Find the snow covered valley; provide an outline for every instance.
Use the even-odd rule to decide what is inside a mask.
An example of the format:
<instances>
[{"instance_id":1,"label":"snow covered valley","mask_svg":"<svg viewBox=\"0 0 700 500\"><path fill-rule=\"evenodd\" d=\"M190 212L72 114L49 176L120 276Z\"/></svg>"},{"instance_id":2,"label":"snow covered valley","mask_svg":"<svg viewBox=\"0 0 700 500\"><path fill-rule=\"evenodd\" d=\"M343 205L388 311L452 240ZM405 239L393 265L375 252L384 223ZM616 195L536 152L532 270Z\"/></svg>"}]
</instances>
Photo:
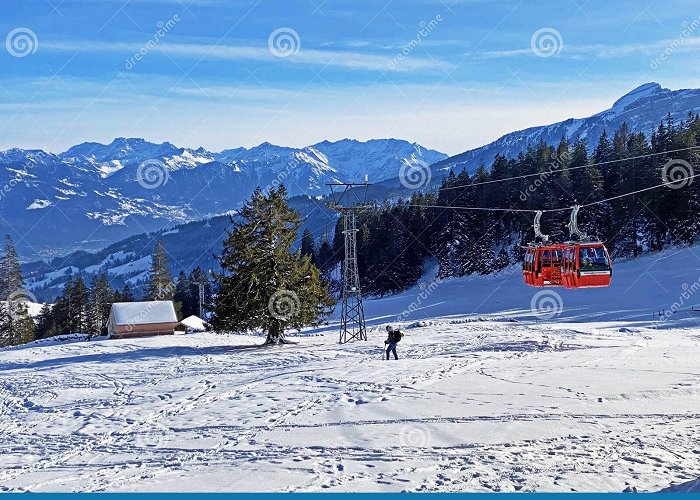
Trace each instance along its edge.
<instances>
[{"instance_id":1,"label":"snow covered valley","mask_svg":"<svg viewBox=\"0 0 700 500\"><path fill-rule=\"evenodd\" d=\"M0 350L0 489L14 491L548 491L698 490L700 486L700 315L681 311L661 322L652 312L670 309L700 276L697 246L616 264L613 286L604 290L546 291L555 311L534 302L538 290L522 286L517 268L495 276L426 283L400 295L366 302L370 340L338 346L335 323L293 338L297 345L259 349L260 337L206 333L154 338L46 344ZM404 327L398 361L381 359L386 322ZM682 306L691 308L692 295Z\"/></svg>"}]
</instances>

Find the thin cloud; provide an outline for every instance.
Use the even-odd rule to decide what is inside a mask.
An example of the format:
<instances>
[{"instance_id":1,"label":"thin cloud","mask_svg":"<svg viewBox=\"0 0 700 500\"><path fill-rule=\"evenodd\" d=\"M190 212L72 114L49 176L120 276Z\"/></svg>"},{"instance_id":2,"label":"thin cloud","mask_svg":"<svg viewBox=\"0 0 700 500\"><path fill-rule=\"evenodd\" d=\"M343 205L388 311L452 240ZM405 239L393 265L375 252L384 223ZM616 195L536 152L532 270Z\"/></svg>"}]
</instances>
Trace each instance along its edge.
<instances>
[{"instance_id":1,"label":"thin cloud","mask_svg":"<svg viewBox=\"0 0 700 500\"><path fill-rule=\"evenodd\" d=\"M656 55L670 47L674 47L674 51L688 51L700 45L700 38L686 38L666 39L648 43L640 43L617 45L592 44L588 45L569 45L564 38L564 45L559 57L570 57L575 58L584 55L593 55L603 58L613 58L633 54ZM531 48L490 51L485 51L472 56L478 59L490 59L507 58L523 56L534 56Z\"/></svg>"},{"instance_id":2,"label":"thin cloud","mask_svg":"<svg viewBox=\"0 0 700 500\"><path fill-rule=\"evenodd\" d=\"M309 49L303 47L303 39L302 46L298 53L285 58L277 58L266 48L256 46L178 43L161 43L150 49L149 56L159 52L173 58L201 58L238 61L246 60L273 63L286 63L338 67L356 70L381 71L389 71L390 67L391 57L387 56L348 51ZM87 53L111 53L120 52L124 54L125 60L130 58L142 48L143 44L115 42L103 42L70 40L68 41L50 41L42 42L42 50L48 50ZM452 67L450 63L411 55L403 59L400 64L393 65L391 71L404 72L427 70L441 70Z\"/></svg>"}]
</instances>

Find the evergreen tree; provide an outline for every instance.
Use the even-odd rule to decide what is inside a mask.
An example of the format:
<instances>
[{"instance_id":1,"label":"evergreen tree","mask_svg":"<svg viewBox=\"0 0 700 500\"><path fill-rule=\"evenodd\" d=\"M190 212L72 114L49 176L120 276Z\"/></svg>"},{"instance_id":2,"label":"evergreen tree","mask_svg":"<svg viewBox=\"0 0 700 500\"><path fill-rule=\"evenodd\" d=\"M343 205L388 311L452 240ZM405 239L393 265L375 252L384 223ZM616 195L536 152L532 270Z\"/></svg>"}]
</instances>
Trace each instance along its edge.
<instances>
[{"instance_id":1,"label":"evergreen tree","mask_svg":"<svg viewBox=\"0 0 700 500\"><path fill-rule=\"evenodd\" d=\"M196 267L190 274L188 278L190 285L190 294L192 298L190 305L189 315L183 311L183 316L186 317L190 315L206 316L206 311L211 309L212 300L213 298L211 285L209 281L209 276L200 267ZM200 312L199 304L200 284L204 295L203 308L204 310Z\"/></svg>"},{"instance_id":2,"label":"evergreen tree","mask_svg":"<svg viewBox=\"0 0 700 500\"><path fill-rule=\"evenodd\" d=\"M200 316L200 285L204 296L203 309L209 309L212 298L211 287L206 273L200 267L196 267L188 276L182 270L177 278L175 291L173 300L175 301L177 310L182 319L194 315Z\"/></svg>"},{"instance_id":3,"label":"evergreen tree","mask_svg":"<svg viewBox=\"0 0 700 500\"><path fill-rule=\"evenodd\" d=\"M181 271L178 276L175 287L175 291L173 297L175 308L178 313L178 319L181 320L191 315L194 308L194 297L193 297L191 284L187 276L184 271Z\"/></svg>"},{"instance_id":4,"label":"evergreen tree","mask_svg":"<svg viewBox=\"0 0 700 500\"><path fill-rule=\"evenodd\" d=\"M0 259L0 346L15 345L32 341L34 337L34 323L28 311L26 301L30 296L23 288L23 278L18 257L10 236L6 234L4 244L3 253Z\"/></svg>"},{"instance_id":5,"label":"evergreen tree","mask_svg":"<svg viewBox=\"0 0 700 500\"><path fill-rule=\"evenodd\" d=\"M300 224L298 214L286 204L286 188L281 186L265 195L260 188L256 189L250 201L246 201L239 213L240 221L231 219L232 229L228 231L220 261L222 273L217 276L218 288L215 305L213 323L219 330L243 332L259 329L267 334L266 344L283 342L286 329L319 324L323 317L330 313L333 301L329 295L327 284L322 281L318 269L313 265L308 257L292 251Z\"/></svg>"},{"instance_id":6,"label":"evergreen tree","mask_svg":"<svg viewBox=\"0 0 700 500\"><path fill-rule=\"evenodd\" d=\"M23 344L34 340L34 322L29 314L27 304L23 297L11 296L10 300L0 302L0 347Z\"/></svg>"},{"instance_id":7,"label":"evergreen tree","mask_svg":"<svg viewBox=\"0 0 700 500\"><path fill-rule=\"evenodd\" d=\"M470 249L470 241L474 235L475 215L473 211L453 210L445 210L444 215L437 218L437 227L442 229L436 235L436 253L439 266L439 274L440 278L460 276L473 272L472 257L469 253ZM438 194L437 206L470 207L475 206L473 198L474 190L469 186L472 182L467 172L463 171L457 176L451 171Z\"/></svg>"},{"instance_id":8,"label":"evergreen tree","mask_svg":"<svg viewBox=\"0 0 700 500\"><path fill-rule=\"evenodd\" d=\"M424 249L419 237L423 229L413 232L409 226L411 225L410 209L401 205L392 207L387 202L380 212L372 216L361 218L361 224L358 234L358 266L360 270L360 279L363 293L381 296L402 290L417 283L422 273L422 254ZM372 234L382 235L373 238Z\"/></svg>"},{"instance_id":9,"label":"evergreen tree","mask_svg":"<svg viewBox=\"0 0 700 500\"><path fill-rule=\"evenodd\" d=\"M54 327L55 329L53 335L57 335L70 332L72 331L70 304L70 292L73 288L73 276L69 275L65 283L61 294L57 298L52 309L54 320Z\"/></svg>"},{"instance_id":10,"label":"evergreen tree","mask_svg":"<svg viewBox=\"0 0 700 500\"><path fill-rule=\"evenodd\" d=\"M120 301L123 302L134 302L135 298L133 293L128 283L126 283L123 288L120 294Z\"/></svg>"},{"instance_id":11,"label":"evergreen tree","mask_svg":"<svg viewBox=\"0 0 700 500\"><path fill-rule=\"evenodd\" d=\"M35 338L40 339L47 338L56 335L57 333L52 306L47 303L45 303L42 307L39 314L36 319Z\"/></svg>"},{"instance_id":12,"label":"evergreen tree","mask_svg":"<svg viewBox=\"0 0 700 500\"><path fill-rule=\"evenodd\" d=\"M498 254L494 263L494 271L500 271L506 268L510 264L510 260L506 248L501 248L498 253Z\"/></svg>"},{"instance_id":13,"label":"evergreen tree","mask_svg":"<svg viewBox=\"0 0 700 500\"><path fill-rule=\"evenodd\" d=\"M81 274L73 282L70 290L68 290L69 298L69 320L71 327L69 333L89 333L91 328L90 319L90 293Z\"/></svg>"},{"instance_id":14,"label":"evergreen tree","mask_svg":"<svg viewBox=\"0 0 700 500\"><path fill-rule=\"evenodd\" d=\"M310 230L306 228L303 233L300 251L302 256L308 256L312 262L312 263L316 264L317 263L315 246L312 234Z\"/></svg>"},{"instance_id":15,"label":"evergreen tree","mask_svg":"<svg viewBox=\"0 0 700 500\"><path fill-rule=\"evenodd\" d=\"M89 331L91 335L101 335L106 334L106 328L112 304L115 302L115 296L110 284L108 276L106 272L93 277L89 294L89 306L88 319Z\"/></svg>"},{"instance_id":16,"label":"evergreen tree","mask_svg":"<svg viewBox=\"0 0 700 500\"><path fill-rule=\"evenodd\" d=\"M339 266L340 259L338 251L326 240L324 240L319 247L318 256L318 264L323 280L329 284L329 289L334 296L338 296L340 292L340 283L334 276L334 272Z\"/></svg>"},{"instance_id":17,"label":"evergreen tree","mask_svg":"<svg viewBox=\"0 0 700 500\"><path fill-rule=\"evenodd\" d=\"M467 274L475 273L482 274L488 274L494 271L496 258L495 249L495 230L496 220L493 212L481 211L473 214L473 228L471 232L471 238L468 244L468 256L465 263L465 270ZM488 182L490 177L483 163L475 174L474 183L477 184L474 189L474 199L477 206L486 207L491 203Z\"/></svg>"},{"instance_id":18,"label":"evergreen tree","mask_svg":"<svg viewBox=\"0 0 700 500\"><path fill-rule=\"evenodd\" d=\"M337 258L335 257L333 248L328 241L323 241L319 247L318 256L318 262L320 270L324 273L328 272L337 262Z\"/></svg>"},{"instance_id":19,"label":"evergreen tree","mask_svg":"<svg viewBox=\"0 0 700 500\"><path fill-rule=\"evenodd\" d=\"M175 291L175 287L172 275L168 267L169 263L165 250L161 241L158 241L156 245L155 250L152 256L152 262L146 294L146 300L152 301L157 300L172 300Z\"/></svg>"},{"instance_id":20,"label":"evergreen tree","mask_svg":"<svg viewBox=\"0 0 700 500\"><path fill-rule=\"evenodd\" d=\"M3 254L0 258L0 300L7 300L10 295L19 291L23 290L23 280L20 263L10 235L5 235Z\"/></svg>"}]
</instances>

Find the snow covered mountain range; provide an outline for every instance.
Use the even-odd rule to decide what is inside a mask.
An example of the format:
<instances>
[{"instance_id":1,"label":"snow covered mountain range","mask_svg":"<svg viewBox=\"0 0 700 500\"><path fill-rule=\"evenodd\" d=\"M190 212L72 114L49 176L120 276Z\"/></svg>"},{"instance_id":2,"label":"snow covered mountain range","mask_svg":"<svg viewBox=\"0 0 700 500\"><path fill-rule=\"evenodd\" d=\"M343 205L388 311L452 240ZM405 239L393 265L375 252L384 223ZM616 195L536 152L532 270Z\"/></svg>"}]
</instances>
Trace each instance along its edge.
<instances>
[{"instance_id":1,"label":"snow covered mountain range","mask_svg":"<svg viewBox=\"0 0 700 500\"><path fill-rule=\"evenodd\" d=\"M626 123L632 131L645 133L648 137L668 112L677 120L684 119L689 112L700 112L700 89L669 90L653 82L641 85L623 96L614 103L611 108L586 118L571 118L564 121L544 126L533 127L507 134L489 144L448 158L432 165L434 171L454 169L458 171L465 169L473 171L483 162L488 168L496 155L515 156L541 141L551 144L558 144L562 138L568 138L571 142L581 139L587 142L590 149L594 147L603 131L614 132L622 123Z\"/></svg>"},{"instance_id":2,"label":"snow covered mountain range","mask_svg":"<svg viewBox=\"0 0 700 500\"><path fill-rule=\"evenodd\" d=\"M99 249L128 236L161 229L174 224L211 218L237 208L255 187L284 183L292 195L324 195L328 182L369 180L375 182L397 177L403 164L428 164L444 159L447 155L402 140L386 139L363 142L348 139L335 142L326 141L300 149L277 146L267 143L249 149L239 148L215 153L202 149L181 148L169 143L156 144L140 139L117 138L109 144L89 143L78 144L60 155L38 150L13 149L0 153L0 185L7 187L0 192L0 230L15 235L20 253L25 257L63 255L75 249Z\"/></svg>"},{"instance_id":3,"label":"snow covered mountain range","mask_svg":"<svg viewBox=\"0 0 700 500\"><path fill-rule=\"evenodd\" d=\"M28 288L47 301L58 293L68 274L79 272L88 275L107 270L117 287L127 282L136 289L144 281L155 235L164 241L179 270L213 267L212 255L220 250L220 240L229 221L220 215L236 208L257 185L267 186L275 180L283 181L294 195L306 194L315 197L323 194L326 181L363 181L366 173L375 185L372 197L379 200L408 192L397 179L402 164L433 164L432 184L437 186L446 170L475 169L481 161L489 165L496 154L515 155L542 140L556 144L563 136L573 140L584 138L592 148L603 130L613 131L625 121L632 130L650 134L669 111L675 119L684 119L688 112L700 112L700 90L669 90L651 82L639 87L616 101L610 109L584 119L575 119L507 134L491 144L451 157L404 141L392 140L322 142L303 149L286 148L266 143L251 149L240 148L214 153L205 150L180 148L168 143L154 144L141 139L116 139L110 144L83 143L59 155L38 151L12 150L0 153L0 183L10 188L0 190L0 224L5 232L27 236L15 239L24 260L43 258L24 265ZM332 229L333 219L319 201L304 195L290 201L306 220L305 224L318 236ZM163 162L167 176L156 189L144 188L136 179L139 164L149 159ZM101 250L92 254L84 250Z\"/></svg>"}]
</instances>

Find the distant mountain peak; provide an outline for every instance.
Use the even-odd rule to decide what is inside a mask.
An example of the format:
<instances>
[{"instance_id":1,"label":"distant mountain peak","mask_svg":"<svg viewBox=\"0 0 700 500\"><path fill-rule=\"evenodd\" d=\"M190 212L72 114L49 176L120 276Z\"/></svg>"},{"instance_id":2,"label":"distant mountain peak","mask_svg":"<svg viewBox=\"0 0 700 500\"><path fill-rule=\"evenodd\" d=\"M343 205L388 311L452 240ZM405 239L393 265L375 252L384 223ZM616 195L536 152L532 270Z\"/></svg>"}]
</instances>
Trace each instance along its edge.
<instances>
[{"instance_id":1,"label":"distant mountain peak","mask_svg":"<svg viewBox=\"0 0 700 500\"><path fill-rule=\"evenodd\" d=\"M584 140L589 148L593 149L604 130L611 134L624 123L632 130L649 136L668 113L676 120L684 119L689 112L700 113L700 89L689 89L669 90L654 82L648 82L635 88L618 99L611 108L584 118L568 119L546 125L532 127L509 133L484 146L458 154L432 165L434 169L443 170L452 169L474 171L480 163L491 164L496 155L514 157L541 142L557 145L563 137L572 142L580 139Z\"/></svg>"},{"instance_id":2,"label":"distant mountain peak","mask_svg":"<svg viewBox=\"0 0 700 500\"><path fill-rule=\"evenodd\" d=\"M660 91L664 90L659 83L654 82L650 82L639 86L621 97L613 104L613 108L623 108L636 100L656 94Z\"/></svg>"},{"instance_id":3,"label":"distant mountain peak","mask_svg":"<svg viewBox=\"0 0 700 500\"><path fill-rule=\"evenodd\" d=\"M92 158L98 162L108 162L114 160L128 160L137 162L147 159L156 158L175 154L181 150L174 145L168 142L164 142L160 144L153 143L141 138L133 138L117 137L108 144L104 144L96 142L85 142L72 147L59 155L62 158L81 158L79 157Z\"/></svg>"},{"instance_id":4,"label":"distant mountain peak","mask_svg":"<svg viewBox=\"0 0 700 500\"><path fill-rule=\"evenodd\" d=\"M268 141L265 141L251 149L287 149L285 148L287 147L274 144Z\"/></svg>"}]
</instances>

